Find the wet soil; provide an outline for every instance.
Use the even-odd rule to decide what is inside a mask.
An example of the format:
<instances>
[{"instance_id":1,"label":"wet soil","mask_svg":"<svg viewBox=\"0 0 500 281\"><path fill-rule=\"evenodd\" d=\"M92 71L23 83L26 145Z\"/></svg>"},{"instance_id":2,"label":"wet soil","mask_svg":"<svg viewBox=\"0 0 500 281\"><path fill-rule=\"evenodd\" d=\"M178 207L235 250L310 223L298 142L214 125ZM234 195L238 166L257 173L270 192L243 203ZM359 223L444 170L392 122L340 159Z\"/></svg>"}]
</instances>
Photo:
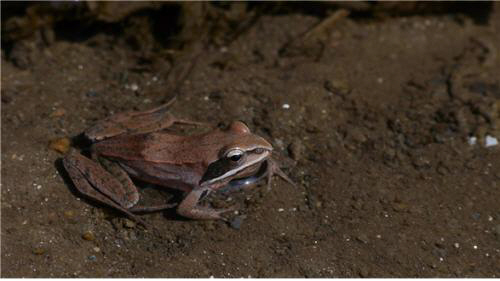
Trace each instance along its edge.
<instances>
[{"instance_id":1,"label":"wet soil","mask_svg":"<svg viewBox=\"0 0 500 281\"><path fill-rule=\"evenodd\" d=\"M285 13L264 13L257 9L239 28L220 20L206 37L183 39L194 43L183 45L156 38L161 26L144 30L145 19L171 9L157 7L111 19L104 17L83 36L71 35L54 20L33 33L2 42L2 92L1 277L404 277L500 277L500 145L484 146L485 140L500 139L500 5L495 2L479 20L455 11L366 17L354 7L321 15L294 8ZM226 126L232 120L244 120L254 132L269 139L284 159L284 170L298 184L296 189L276 177L269 190L265 185L248 190L217 195L206 202L217 206L240 205L239 215L229 215L231 222L186 220L169 211L140 216L155 229L146 230L107 208L78 197L59 160L63 155L48 144L60 138L71 138L76 148L79 134L96 121L120 111L149 109L176 97L170 112L179 117ZM139 183L146 203L181 199L175 191L155 188ZM59 142L59 150L65 151L65 144ZM164 27L172 33L179 29Z\"/></svg>"}]
</instances>

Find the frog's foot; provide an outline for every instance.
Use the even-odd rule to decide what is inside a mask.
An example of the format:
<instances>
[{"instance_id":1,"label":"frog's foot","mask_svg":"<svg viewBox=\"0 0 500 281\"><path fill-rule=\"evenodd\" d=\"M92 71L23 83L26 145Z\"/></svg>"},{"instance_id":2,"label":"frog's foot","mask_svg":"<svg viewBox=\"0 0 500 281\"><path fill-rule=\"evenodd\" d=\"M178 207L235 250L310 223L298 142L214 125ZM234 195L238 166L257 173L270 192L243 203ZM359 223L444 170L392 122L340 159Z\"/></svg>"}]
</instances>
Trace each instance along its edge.
<instances>
[{"instance_id":1,"label":"frog's foot","mask_svg":"<svg viewBox=\"0 0 500 281\"><path fill-rule=\"evenodd\" d=\"M201 219L205 220L214 219L220 219L226 221L228 220L221 216L224 213L235 211L236 207L227 208L223 209L214 209L197 205L200 199L200 198L208 195L209 190L205 189L195 189L190 192L184 199L180 204L177 209L177 213L182 216L193 219Z\"/></svg>"},{"instance_id":2,"label":"frog's foot","mask_svg":"<svg viewBox=\"0 0 500 281\"><path fill-rule=\"evenodd\" d=\"M146 133L158 131L169 127L176 123L193 125L208 126L206 123L191 121L177 118L168 112L168 107L174 102L175 98L165 104L147 111L118 113L107 118L99 122L85 131L85 135L92 141L97 141L127 133L127 134Z\"/></svg>"},{"instance_id":3,"label":"frog's foot","mask_svg":"<svg viewBox=\"0 0 500 281\"><path fill-rule=\"evenodd\" d=\"M136 190L128 190L108 172L96 163L76 152L72 151L63 160L63 164L73 182L76 189L82 194L88 198L111 207L125 214L133 220L145 226L147 225L139 218L130 212L127 208L136 203L129 200L137 197Z\"/></svg>"},{"instance_id":4,"label":"frog's foot","mask_svg":"<svg viewBox=\"0 0 500 281\"><path fill-rule=\"evenodd\" d=\"M275 174L277 175L290 184L294 187L298 186L280 169L279 165L275 160L271 159L268 160L267 182L268 188L270 188L271 180L272 176Z\"/></svg>"}]
</instances>

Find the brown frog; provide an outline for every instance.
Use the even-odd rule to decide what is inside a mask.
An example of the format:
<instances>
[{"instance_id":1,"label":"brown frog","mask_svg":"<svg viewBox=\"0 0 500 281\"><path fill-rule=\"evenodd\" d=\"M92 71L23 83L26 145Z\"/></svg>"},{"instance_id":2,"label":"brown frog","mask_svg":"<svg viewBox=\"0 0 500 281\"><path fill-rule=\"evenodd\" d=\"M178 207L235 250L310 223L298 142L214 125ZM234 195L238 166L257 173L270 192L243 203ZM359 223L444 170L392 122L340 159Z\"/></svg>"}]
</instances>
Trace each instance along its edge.
<instances>
[{"instance_id":1,"label":"brown frog","mask_svg":"<svg viewBox=\"0 0 500 281\"><path fill-rule=\"evenodd\" d=\"M85 132L86 137L94 142L91 148L92 160L76 152L72 151L63 159L63 163L77 190L85 196L123 212L136 221L141 221L132 213L143 211L155 211L177 206L177 213L185 217L196 219L223 219L221 214L235 209L215 209L201 206L197 203L212 191L229 185L253 184L255 180L266 176L269 184L273 173L278 175L293 185L292 181L281 171L276 161L271 158L273 149L270 143L260 136L253 134L243 122L235 121L225 130L218 129L199 135L185 136L175 135L162 130L176 123L201 125L201 123L178 119L167 112L169 103L149 111L120 113L99 122ZM182 190L185 194L184 199L178 204L168 204L156 206L138 207L139 193L130 177L161 186ZM263 176L256 177L257 172L263 170Z\"/></svg>"}]
</instances>

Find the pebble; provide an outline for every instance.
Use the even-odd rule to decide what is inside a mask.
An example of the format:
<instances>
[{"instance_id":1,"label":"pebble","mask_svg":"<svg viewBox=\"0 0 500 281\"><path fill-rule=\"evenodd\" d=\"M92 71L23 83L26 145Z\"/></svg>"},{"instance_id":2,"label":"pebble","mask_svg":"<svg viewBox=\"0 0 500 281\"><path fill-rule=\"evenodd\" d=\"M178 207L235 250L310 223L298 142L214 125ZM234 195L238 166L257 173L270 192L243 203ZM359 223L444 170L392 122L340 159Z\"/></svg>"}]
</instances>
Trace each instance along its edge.
<instances>
[{"instance_id":1,"label":"pebble","mask_svg":"<svg viewBox=\"0 0 500 281\"><path fill-rule=\"evenodd\" d=\"M325 89L333 94L343 96L349 94L350 90L349 85L344 81L343 81L332 79L333 80L329 80L325 81L324 86Z\"/></svg>"},{"instance_id":2,"label":"pebble","mask_svg":"<svg viewBox=\"0 0 500 281\"><path fill-rule=\"evenodd\" d=\"M355 141L359 143L363 143L367 141L367 139L366 137L360 128L352 128L349 132L349 133L353 139Z\"/></svg>"},{"instance_id":3,"label":"pebble","mask_svg":"<svg viewBox=\"0 0 500 281\"><path fill-rule=\"evenodd\" d=\"M359 234L356 238L356 240L365 244L369 242L369 240L367 236L368 235L363 234Z\"/></svg>"},{"instance_id":4,"label":"pebble","mask_svg":"<svg viewBox=\"0 0 500 281\"><path fill-rule=\"evenodd\" d=\"M471 146L476 144L477 142L477 137L473 136L471 137L469 137L468 140L468 144L471 145Z\"/></svg>"},{"instance_id":5,"label":"pebble","mask_svg":"<svg viewBox=\"0 0 500 281\"><path fill-rule=\"evenodd\" d=\"M88 98L92 98L97 97L98 93L94 90L90 90L85 94Z\"/></svg>"},{"instance_id":6,"label":"pebble","mask_svg":"<svg viewBox=\"0 0 500 281\"><path fill-rule=\"evenodd\" d=\"M291 158L296 161L300 160L303 154L304 148L304 147L301 141L299 140L293 140L288 147L288 151L290 155Z\"/></svg>"},{"instance_id":7,"label":"pebble","mask_svg":"<svg viewBox=\"0 0 500 281\"><path fill-rule=\"evenodd\" d=\"M215 230L215 225L213 221L211 220L206 220L208 221L204 222L204 227L206 231L211 231Z\"/></svg>"},{"instance_id":8,"label":"pebble","mask_svg":"<svg viewBox=\"0 0 500 281\"><path fill-rule=\"evenodd\" d=\"M133 221L129 219L124 219L124 221L123 225L127 228L134 228L136 227L136 223Z\"/></svg>"},{"instance_id":9,"label":"pebble","mask_svg":"<svg viewBox=\"0 0 500 281\"><path fill-rule=\"evenodd\" d=\"M139 89L138 85L134 83L131 85L130 84L130 89L133 91L138 91Z\"/></svg>"},{"instance_id":10,"label":"pebble","mask_svg":"<svg viewBox=\"0 0 500 281\"><path fill-rule=\"evenodd\" d=\"M408 211L409 207L407 204L399 202L395 203L393 203L392 207L394 211L399 212L404 212Z\"/></svg>"},{"instance_id":11,"label":"pebble","mask_svg":"<svg viewBox=\"0 0 500 281\"><path fill-rule=\"evenodd\" d=\"M442 165L439 165L437 169L436 170L438 174L442 175L446 175L448 172L448 168Z\"/></svg>"},{"instance_id":12,"label":"pebble","mask_svg":"<svg viewBox=\"0 0 500 281\"><path fill-rule=\"evenodd\" d=\"M100 252L100 248L99 247L95 247L92 249L96 252Z\"/></svg>"},{"instance_id":13,"label":"pebble","mask_svg":"<svg viewBox=\"0 0 500 281\"><path fill-rule=\"evenodd\" d=\"M500 224L498 225L496 225L494 229L494 232L498 239L499 238L500 240Z\"/></svg>"},{"instance_id":14,"label":"pebble","mask_svg":"<svg viewBox=\"0 0 500 281\"><path fill-rule=\"evenodd\" d=\"M474 213L470 216L475 220L479 220L481 216L480 213L476 213L478 212Z\"/></svg>"},{"instance_id":15,"label":"pebble","mask_svg":"<svg viewBox=\"0 0 500 281\"><path fill-rule=\"evenodd\" d=\"M61 138L59 138L51 141L49 144L49 148L58 152L64 154L69 151L70 142L69 138L65 137Z\"/></svg>"},{"instance_id":16,"label":"pebble","mask_svg":"<svg viewBox=\"0 0 500 281\"><path fill-rule=\"evenodd\" d=\"M41 255L45 253L46 251L46 249L42 247L35 247L32 252L33 252L33 254L37 255Z\"/></svg>"},{"instance_id":17,"label":"pebble","mask_svg":"<svg viewBox=\"0 0 500 281\"><path fill-rule=\"evenodd\" d=\"M95 240L95 234L94 236L93 232L89 231L87 231L83 233L82 237L84 240L91 241Z\"/></svg>"},{"instance_id":18,"label":"pebble","mask_svg":"<svg viewBox=\"0 0 500 281\"><path fill-rule=\"evenodd\" d=\"M241 216L237 216L232 219L230 223L230 226L235 229L239 230L240 229L243 222L246 217L247 216L242 215Z\"/></svg>"},{"instance_id":19,"label":"pebble","mask_svg":"<svg viewBox=\"0 0 500 281\"><path fill-rule=\"evenodd\" d=\"M54 117L60 117L64 116L66 112L65 109L64 109L58 108L60 109L57 109L50 114L50 117L56 118Z\"/></svg>"},{"instance_id":20,"label":"pebble","mask_svg":"<svg viewBox=\"0 0 500 281\"><path fill-rule=\"evenodd\" d=\"M485 138L485 147L489 147L498 145L498 141L497 138L493 137L494 136L487 135Z\"/></svg>"},{"instance_id":21,"label":"pebble","mask_svg":"<svg viewBox=\"0 0 500 281\"><path fill-rule=\"evenodd\" d=\"M415 168L421 168L425 166L429 166L430 165L430 161L427 159L421 156L414 156L412 159L412 164L413 164Z\"/></svg>"},{"instance_id":22,"label":"pebble","mask_svg":"<svg viewBox=\"0 0 500 281\"><path fill-rule=\"evenodd\" d=\"M75 215L73 210L67 210L63 212L64 216L65 217L69 219L74 217L74 215Z\"/></svg>"},{"instance_id":23,"label":"pebble","mask_svg":"<svg viewBox=\"0 0 500 281\"><path fill-rule=\"evenodd\" d=\"M368 277L369 273L368 269L364 267L363 267L359 269L358 273L360 277L364 278Z\"/></svg>"},{"instance_id":24,"label":"pebble","mask_svg":"<svg viewBox=\"0 0 500 281\"><path fill-rule=\"evenodd\" d=\"M385 148L383 152L384 154L384 158L388 160L389 160L393 159L396 155L396 150L392 148L388 147L386 148Z\"/></svg>"},{"instance_id":25,"label":"pebble","mask_svg":"<svg viewBox=\"0 0 500 281\"><path fill-rule=\"evenodd\" d=\"M67 210L63 212L63 215L65 219L66 219L68 223L72 224L76 224L80 222L79 221L76 215L75 211L71 210Z\"/></svg>"}]
</instances>

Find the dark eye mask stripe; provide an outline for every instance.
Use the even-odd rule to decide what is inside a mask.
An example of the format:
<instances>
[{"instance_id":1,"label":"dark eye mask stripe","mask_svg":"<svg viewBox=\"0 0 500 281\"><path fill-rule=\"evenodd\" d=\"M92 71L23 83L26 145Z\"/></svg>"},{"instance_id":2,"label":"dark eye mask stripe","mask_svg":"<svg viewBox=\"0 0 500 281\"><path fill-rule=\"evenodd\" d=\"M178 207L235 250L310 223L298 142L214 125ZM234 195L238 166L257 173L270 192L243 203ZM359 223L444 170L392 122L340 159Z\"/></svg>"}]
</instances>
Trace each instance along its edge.
<instances>
[{"instance_id":1,"label":"dark eye mask stripe","mask_svg":"<svg viewBox=\"0 0 500 281\"><path fill-rule=\"evenodd\" d=\"M228 171L232 169L237 166L237 163L236 163L228 158L222 158L210 164L207 169L200 182L200 184L209 180L219 177L223 175Z\"/></svg>"}]
</instances>

